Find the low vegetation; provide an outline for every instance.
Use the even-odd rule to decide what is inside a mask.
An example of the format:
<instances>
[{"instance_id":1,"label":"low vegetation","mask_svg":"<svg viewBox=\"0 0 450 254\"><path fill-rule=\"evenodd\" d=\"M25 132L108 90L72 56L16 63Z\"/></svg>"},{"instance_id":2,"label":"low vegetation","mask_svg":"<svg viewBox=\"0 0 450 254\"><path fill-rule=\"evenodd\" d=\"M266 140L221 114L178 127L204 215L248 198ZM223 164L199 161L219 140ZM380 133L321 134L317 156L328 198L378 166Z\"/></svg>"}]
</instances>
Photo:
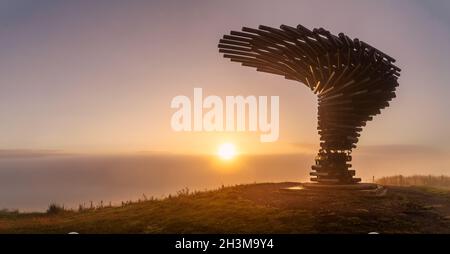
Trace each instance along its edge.
<instances>
[{"instance_id":1,"label":"low vegetation","mask_svg":"<svg viewBox=\"0 0 450 254\"><path fill-rule=\"evenodd\" d=\"M282 188L295 186L299 183L267 183L223 187L216 190L201 192L191 192L187 189L181 191L176 195L161 199L145 198L137 202L123 202L121 206L94 206L82 207L77 210L68 210L61 206L54 204L49 207L47 213L20 213L16 211L0 211L0 233L66 233L75 231L81 233L361 233L365 234L374 231L381 233L450 233L450 191L431 188L389 186L387 194L383 196L370 196L348 191L337 191L329 192L305 190L287 191Z\"/></svg>"},{"instance_id":2,"label":"low vegetation","mask_svg":"<svg viewBox=\"0 0 450 254\"><path fill-rule=\"evenodd\" d=\"M405 186L423 186L428 187L441 188L450 189L450 177L448 176L417 175L410 176L396 175L395 176L383 177L377 180L376 182L382 185Z\"/></svg>"}]
</instances>

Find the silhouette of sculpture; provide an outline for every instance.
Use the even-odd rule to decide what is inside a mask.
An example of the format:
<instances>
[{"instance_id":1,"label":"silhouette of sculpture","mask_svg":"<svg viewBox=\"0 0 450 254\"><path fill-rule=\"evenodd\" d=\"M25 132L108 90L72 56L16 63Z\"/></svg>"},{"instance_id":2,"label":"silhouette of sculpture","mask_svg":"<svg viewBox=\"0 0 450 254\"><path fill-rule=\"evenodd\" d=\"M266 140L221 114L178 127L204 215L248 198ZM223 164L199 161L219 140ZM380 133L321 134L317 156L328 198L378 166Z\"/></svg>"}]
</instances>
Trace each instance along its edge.
<instances>
[{"instance_id":1,"label":"silhouette of sculpture","mask_svg":"<svg viewBox=\"0 0 450 254\"><path fill-rule=\"evenodd\" d=\"M358 39L351 39L342 33L337 36L322 28L310 30L300 25L295 28L282 24L279 29L260 25L258 29L243 27L242 32L236 31L231 31L230 35L224 35L219 44L219 52L224 53L224 57L234 62L239 62L244 66L254 67L258 71L281 75L288 79L298 81L304 84L318 96L318 132L320 136L320 148L311 172L311 180L324 184L350 184L360 182L361 178L354 178L355 170L350 170L351 152L356 146L362 127L383 109L389 105L389 101L395 97L395 90L398 85L397 79L401 70L393 64L395 60L377 49Z\"/></svg>"}]
</instances>

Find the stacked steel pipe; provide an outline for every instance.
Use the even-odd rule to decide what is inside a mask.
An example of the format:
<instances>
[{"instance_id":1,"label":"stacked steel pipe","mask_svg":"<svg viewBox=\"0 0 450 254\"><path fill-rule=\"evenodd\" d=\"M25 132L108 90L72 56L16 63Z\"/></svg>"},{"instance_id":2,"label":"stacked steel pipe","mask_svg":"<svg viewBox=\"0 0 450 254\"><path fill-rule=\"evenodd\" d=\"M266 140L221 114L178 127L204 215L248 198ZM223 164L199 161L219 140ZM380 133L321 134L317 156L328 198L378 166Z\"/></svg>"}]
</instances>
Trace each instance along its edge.
<instances>
[{"instance_id":1,"label":"stacked steel pipe","mask_svg":"<svg viewBox=\"0 0 450 254\"><path fill-rule=\"evenodd\" d=\"M360 182L360 178L354 178L355 170L350 170L351 150L355 148L363 126L384 108L388 106L391 99L395 98L395 90L397 86L400 69L393 64L395 60L379 50L358 39L351 39L342 33L337 36L322 28L310 30L300 25L295 28L282 24L279 29L260 25L258 29L243 27L242 31L231 31L230 35L224 35L218 46L224 57L240 63L244 66L254 67L258 71L281 75L288 79L298 81L304 84L318 96L318 132L320 136L320 148L311 172L311 180L326 184L348 184Z\"/></svg>"}]
</instances>

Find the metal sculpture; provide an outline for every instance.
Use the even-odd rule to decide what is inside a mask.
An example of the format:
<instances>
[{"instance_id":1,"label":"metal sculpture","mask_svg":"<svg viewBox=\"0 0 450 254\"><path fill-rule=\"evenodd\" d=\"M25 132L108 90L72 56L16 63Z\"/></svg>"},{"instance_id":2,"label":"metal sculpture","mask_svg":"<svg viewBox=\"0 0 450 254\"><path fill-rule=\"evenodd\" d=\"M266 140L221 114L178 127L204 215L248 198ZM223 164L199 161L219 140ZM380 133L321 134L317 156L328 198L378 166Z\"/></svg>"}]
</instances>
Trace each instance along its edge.
<instances>
[{"instance_id":1,"label":"metal sculpture","mask_svg":"<svg viewBox=\"0 0 450 254\"><path fill-rule=\"evenodd\" d=\"M360 182L361 178L355 178L355 171L351 169L351 150L355 148L363 126L383 109L389 105L389 101L394 98L399 76L400 68L394 65L395 60L379 50L356 38L352 40L342 33L337 36L322 28L310 30L300 25L295 28L282 24L279 29L260 25L258 29L243 27L241 31L231 31L230 35L224 35L218 46L224 57L240 63L244 66L254 67L259 71L280 75L288 79L298 81L304 84L318 96L318 132L320 136L320 149L312 167L311 180L325 184L350 184Z\"/></svg>"}]
</instances>

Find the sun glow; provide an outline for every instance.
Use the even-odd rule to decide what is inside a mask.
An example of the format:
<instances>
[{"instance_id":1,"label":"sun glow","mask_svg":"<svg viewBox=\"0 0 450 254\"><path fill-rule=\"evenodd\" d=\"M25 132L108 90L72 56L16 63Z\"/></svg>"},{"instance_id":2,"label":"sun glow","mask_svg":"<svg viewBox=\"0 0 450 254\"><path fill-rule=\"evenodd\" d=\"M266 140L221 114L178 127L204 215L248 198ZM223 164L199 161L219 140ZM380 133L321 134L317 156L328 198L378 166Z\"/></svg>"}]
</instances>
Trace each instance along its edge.
<instances>
[{"instance_id":1,"label":"sun glow","mask_svg":"<svg viewBox=\"0 0 450 254\"><path fill-rule=\"evenodd\" d=\"M225 160L229 160L233 159L236 155L236 150L234 145L230 143L225 143L220 145L218 151L218 155L221 159Z\"/></svg>"}]
</instances>

